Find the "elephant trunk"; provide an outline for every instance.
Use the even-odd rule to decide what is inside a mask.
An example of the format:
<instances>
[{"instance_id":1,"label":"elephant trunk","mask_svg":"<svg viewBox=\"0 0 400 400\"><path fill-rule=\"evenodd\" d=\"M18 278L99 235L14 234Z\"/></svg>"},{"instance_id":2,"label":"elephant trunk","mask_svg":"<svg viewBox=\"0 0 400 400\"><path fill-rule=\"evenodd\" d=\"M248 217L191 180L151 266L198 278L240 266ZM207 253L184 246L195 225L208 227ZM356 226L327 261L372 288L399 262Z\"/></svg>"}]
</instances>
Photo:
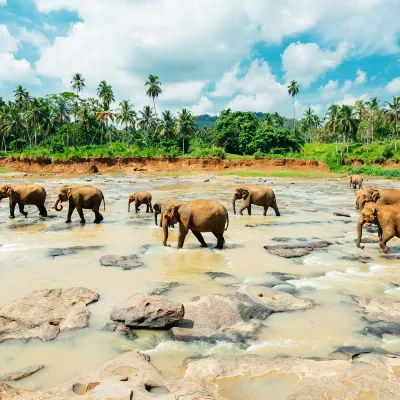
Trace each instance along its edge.
<instances>
[{"instance_id":1,"label":"elephant trunk","mask_svg":"<svg viewBox=\"0 0 400 400\"><path fill-rule=\"evenodd\" d=\"M55 203L54 207L56 211L60 211L64 208L63 207L61 203L60 206L59 204L61 202L61 198L59 197L58 197ZM59 205L59 207L57 206Z\"/></svg>"},{"instance_id":2,"label":"elephant trunk","mask_svg":"<svg viewBox=\"0 0 400 400\"><path fill-rule=\"evenodd\" d=\"M162 221L162 227L164 235L163 244L165 246L167 246L168 234L168 222L167 218L164 217Z\"/></svg>"},{"instance_id":3,"label":"elephant trunk","mask_svg":"<svg viewBox=\"0 0 400 400\"><path fill-rule=\"evenodd\" d=\"M154 209L155 223L156 227L158 223L157 222L157 218L158 212L155 210Z\"/></svg>"},{"instance_id":4,"label":"elephant trunk","mask_svg":"<svg viewBox=\"0 0 400 400\"><path fill-rule=\"evenodd\" d=\"M128 199L128 212L130 212L130 205L132 201L131 199Z\"/></svg>"},{"instance_id":5,"label":"elephant trunk","mask_svg":"<svg viewBox=\"0 0 400 400\"><path fill-rule=\"evenodd\" d=\"M236 210L235 206L236 200L236 195L234 195L232 200L232 204L234 216L236 214Z\"/></svg>"},{"instance_id":6,"label":"elephant trunk","mask_svg":"<svg viewBox=\"0 0 400 400\"><path fill-rule=\"evenodd\" d=\"M362 233L362 229L365 222L363 219L362 215L360 215L358 219L357 228L357 248L363 248L360 243L361 243Z\"/></svg>"}]
</instances>

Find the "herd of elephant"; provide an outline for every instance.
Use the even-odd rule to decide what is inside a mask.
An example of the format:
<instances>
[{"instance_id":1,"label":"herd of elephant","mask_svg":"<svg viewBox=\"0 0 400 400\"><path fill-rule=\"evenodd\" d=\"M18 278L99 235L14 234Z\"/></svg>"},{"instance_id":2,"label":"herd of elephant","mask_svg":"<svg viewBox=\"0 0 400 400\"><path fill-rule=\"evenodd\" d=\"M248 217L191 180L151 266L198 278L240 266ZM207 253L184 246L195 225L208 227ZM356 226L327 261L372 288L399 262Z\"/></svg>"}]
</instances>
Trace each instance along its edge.
<instances>
[{"instance_id":1,"label":"herd of elephant","mask_svg":"<svg viewBox=\"0 0 400 400\"><path fill-rule=\"evenodd\" d=\"M176 200L172 200L152 205L152 195L146 191L140 191L128 196L128 213L131 203L135 203L135 213L139 212L140 205L146 205L146 212L154 213L157 226L157 215L161 215L159 224L164 233L163 244L167 245L169 227L179 223L178 249L182 248L187 235L190 230L203 247L208 247L201 233L212 232L217 239L217 248L222 249L225 242L224 233L228 228L229 224L228 210L220 202L213 200L195 200L184 202ZM357 227L357 247L362 248L361 244L362 228L365 223L377 225L378 229L379 245L383 252L388 252L387 242L395 236L400 237L400 190L394 189L380 189L371 187L363 188L363 178L359 175L352 175L350 179L350 186L356 189L356 206L360 211ZM100 210L101 203L105 204L104 196L101 190L88 185L67 185L60 188L54 205L55 211L61 211L63 208L61 203L69 201L69 205L66 223L70 223L73 211L77 209L82 225L86 222L84 216L83 209L91 209L95 215L94 223L100 223L103 219ZM35 205L42 217L47 217L47 211L45 206L46 196L45 188L37 184L0 185L0 201L4 198L9 198L10 210L10 218L15 218L15 208L18 204L20 213L27 217L27 212L23 210L25 205ZM263 207L264 217L270 207L275 211L276 216L280 216L275 194L272 189L257 185L243 185L235 189L232 201L233 213L236 214L235 202L240 199L244 202L238 212L242 215L245 209L251 215L251 205Z\"/></svg>"}]
</instances>

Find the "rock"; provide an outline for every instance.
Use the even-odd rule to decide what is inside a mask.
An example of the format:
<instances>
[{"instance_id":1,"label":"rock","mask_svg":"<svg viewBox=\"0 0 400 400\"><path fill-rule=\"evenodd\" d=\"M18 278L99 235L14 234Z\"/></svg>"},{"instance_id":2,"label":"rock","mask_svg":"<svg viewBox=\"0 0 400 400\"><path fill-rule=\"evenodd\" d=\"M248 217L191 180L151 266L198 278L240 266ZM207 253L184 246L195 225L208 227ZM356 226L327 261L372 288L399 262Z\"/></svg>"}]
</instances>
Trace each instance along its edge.
<instances>
[{"instance_id":1,"label":"rock","mask_svg":"<svg viewBox=\"0 0 400 400\"><path fill-rule=\"evenodd\" d=\"M298 289L294 286L287 284L282 284L274 286L273 285L273 289L278 290L282 292L288 293L292 295L294 295L298 293Z\"/></svg>"},{"instance_id":2,"label":"rock","mask_svg":"<svg viewBox=\"0 0 400 400\"><path fill-rule=\"evenodd\" d=\"M333 215L338 216L350 218L351 217L349 213L341 211L335 211L333 214Z\"/></svg>"},{"instance_id":3,"label":"rock","mask_svg":"<svg viewBox=\"0 0 400 400\"><path fill-rule=\"evenodd\" d=\"M369 325L364 328L361 332L364 335L370 336L382 339L383 335L387 334L394 335L400 335L400 324L398 323L389 323L377 322Z\"/></svg>"},{"instance_id":4,"label":"rock","mask_svg":"<svg viewBox=\"0 0 400 400\"><path fill-rule=\"evenodd\" d=\"M280 257L287 258L293 258L302 257L308 255L313 249L309 247L300 247L292 245L272 245L268 246L264 246L264 250L265 248L269 253Z\"/></svg>"},{"instance_id":5,"label":"rock","mask_svg":"<svg viewBox=\"0 0 400 400\"><path fill-rule=\"evenodd\" d=\"M112 320L122 322L127 326L131 327L164 328L170 326L179 321L184 317L185 311L183 305L158 296L152 296L145 293L137 293L112 309L110 316Z\"/></svg>"},{"instance_id":6,"label":"rock","mask_svg":"<svg viewBox=\"0 0 400 400\"><path fill-rule=\"evenodd\" d=\"M318 240L316 241L307 243L305 246L314 249L320 249L328 247L333 244L332 243L332 242L325 240Z\"/></svg>"},{"instance_id":7,"label":"rock","mask_svg":"<svg viewBox=\"0 0 400 400\"><path fill-rule=\"evenodd\" d=\"M215 280L217 278L232 278L233 276L231 274L223 272L212 272L211 271L204 273L207 275L212 279Z\"/></svg>"},{"instance_id":8,"label":"rock","mask_svg":"<svg viewBox=\"0 0 400 400\"><path fill-rule=\"evenodd\" d=\"M271 275L280 280L285 282L289 280L296 280L301 279L301 277L297 275L284 273L278 272L271 272Z\"/></svg>"},{"instance_id":9,"label":"rock","mask_svg":"<svg viewBox=\"0 0 400 400\"><path fill-rule=\"evenodd\" d=\"M341 354L345 356L346 358L351 360L356 358L361 355L366 354L370 354L372 353L386 355L391 354L389 355L394 355L394 353L387 352L386 350L379 348L369 347L365 348L356 346L342 346L338 348L330 355L329 359L334 359L338 358L338 355Z\"/></svg>"},{"instance_id":10,"label":"rock","mask_svg":"<svg viewBox=\"0 0 400 400\"><path fill-rule=\"evenodd\" d=\"M360 262L366 264L372 262L373 260L371 257L367 256L349 255L350 256L345 256L341 257L341 259L351 261Z\"/></svg>"},{"instance_id":11,"label":"rock","mask_svg":"<svg viewBox=\"0 0 400 400\"><path fill-rule=\"evenodd\" d=\"M55 224L43 230L43 232L56 232L60 231L69 230L79 227L83 227L82 226L79 221L74 221L70 223L68 223L68 224L64 222L57 224Z\"/></svg>"},{"instance_id":12,"label":"rock","mask_svg":"<svg viewBox=\"0 0 400 400\"><path fill-rule=\"evenodd\" d=\"M104 327L103 326L103 330L111 332L114 332L117 328L118 324L116 323L106 323Z\"/></svg>"},{"instance_id":13,"label":"rock","mask_svg":"<svg viewBox=\"0 0 400 400\"><path fill-rule=\"evenodd\" d=\"M291 238L285 237L275 237L271 239L272 241L281 242L288 242L292 239Z\"/></svg>"},{"instance_id":14,"label":"rock","mask_svg":"<svg viewBox=\"0 0 400 400\"><path fill-rule=\"evenodd\" d=\"M85 250L98 250L103 248L105 246L72 246L74 247L61 248L57 248L49 249L48 252L48 257L51 257L56 258L54 257L73 255L77 254L77 252Z\"/></svg>"},{"instance_id":15,"label":"rock","mask_svg":"<svg viewBox=\"0 0 400 400\"><path fill-rule=\"evenodd\" d=\"M242 318L238 310L237 299L233 296L208 295L202 297L198 300L184 304L185 310L185 318L176 324L171 330L171 334L174 339L186 341L191 340L202 340L210 342L214 342L218 340L240 341L254 335L260 325L253 322L245 322Z\"/></svg>"},{"instance_id":16,"label":"rock","mask_svg":"<svg viewBox=\"0 0 400 400\"><path fill-rule=\"evenodd\" d=\"M381 255L382 258L389 260L399 260L400 258L400 254L390 254L388 255L384 254L386 255Z\"/></svg>"},{"instance_id":17,"label":"rock","mask_svg":"<svg viewBox=\"0 0 400 400\"><path fill-rule=\"evenodd\" d=\"M36 366L32 366L10 373L6 374L0 377L0 381L18 381L30 376L44 368L44 366L42 365L34 365Z\"/></svg>"},{"instance_id":18,"label":"rock","mask_svg":"<svg viewBox=\"0 0 400 400\"><path fill-rule=\"evenodd\" d=\"M236 295L238 302L238 310L241 317L244 321L249 321L252 319L264 320L270 315L271 315L273 311L261 304L256 302L246 295L241 293L237 293Z\"/></svg>"},{"instance_id":19,"label":"rock","mask_svg":"<svg viewBox=\"0 0 400 400\"><path fill-rule=\"evenodd\" d=\"M129 270L145 266L144 265L143 262L140 261L137 255L124 256L114 255L105 255L100 258L100 264L107 267L111 266L112 267L119 267L125 270Z\"/></svg>"},{"instance_id":20,"label":"rock","mask_svg":"<svg viewBox=\"0 0 400 400\"><path fill-rule=\"evenodd\" d=\"M46 395L42 397L42 392L36 392L19 389L15 388L4 383L0 383L0 400L28 400L49 399L50 397Z\"/></svg>"},{"instance_id":21,"label":"rock","mask_svg":"<svg viewBox=\"0 0 400 400\"><path fill-rule=\"evenodd\" d=\"M173 282L165 284L161 287L156 289L149 293L152 296L159 296L168 292L175 288L182 286L182 284L178 282Z\"/></svg>"},{"instance_id":22,"label":"rock","mask_svg":"<svg viewBox=\"0 0 400 400\"><path fill-rule=\"evenodd\" d=\"M312 300L296 297L288 293L281 292L277 290L260 285L243 285L239 287L238 292L246 295L254 301L275 312L290 311L302 310L311 308L314 304Z\"/></svg>"},{"instance_id":23,"label":"rock","mask_svg":"<svg viewBox=\"0 0 400 400\"><path fill-rule=\"evenodd\" d=\"M87 305L98 300L99 294L85 288L80 287L67 289L50 289L38 290L27 296L16 300L0 309L0 342L10 339L21 339L40 338L45 341L54 339L61 331L68 330L72 330L84 328L88 325L89 313Z\"/></svg>"},{"instance_id":24,"label":"rock","mask_svg":"<svg viewBox=\"0 0 400 400\"><path fill-rule=\"evenodd\" d=\"M127 337L128 339L133 340L137 339L138 337L138 336L134 330L129 327L122 324L117 324L116 329L117 332Z\"/></svg>"},{"instance_id":25,"label":"rock","mask_svg":"<svg viewBox=\"0 0 400 400\"><path fill-rule=\"evenodd\" d=\"M400 302L396 302L391 300L385 299L368 298L353 296L354 301L358 302L358 306L364 309L365 317L369 322L380 322L393 323L400 324Z\"/></svg>"}]
</instances>

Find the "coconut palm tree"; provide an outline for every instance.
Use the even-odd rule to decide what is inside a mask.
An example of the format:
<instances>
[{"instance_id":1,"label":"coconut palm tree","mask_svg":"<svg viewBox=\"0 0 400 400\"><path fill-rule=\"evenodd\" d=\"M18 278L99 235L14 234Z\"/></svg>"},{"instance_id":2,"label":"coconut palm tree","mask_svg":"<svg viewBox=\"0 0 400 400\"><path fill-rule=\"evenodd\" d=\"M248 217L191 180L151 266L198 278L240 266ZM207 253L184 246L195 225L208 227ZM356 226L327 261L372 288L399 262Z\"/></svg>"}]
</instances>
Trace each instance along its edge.
<instances>
[{"instance_id":1,"label":"coconut palm tree","mask_svg":"<svg viewBox=\"0 0 400 400\"><path fill-rule=\"evenodd\" d=\"M34 135L35 147L37 147L37 134L43 125L44 121L47 117L47 111L45 107L45 102L43 99L33 98L30 102L28 107L26 111L24 112L23 117L27 124L32 127L34 131Z\"/></svg>"},{"instance_id":2,"label":"coconut palm tree","mask_svg":"<svg viewBox=\"0 0 400 400\"><path fill-rule=\"evenodd\" d=\"M139 112L138 124L139 128L147 132L148 132L152 129L155 129L157 122L154 114L150 106L144 106Z\"/></svg>"},{"instance_id":3,"label":"coconut palm tree","mask_svg":"<svg viewBox=\"0 0 400 400\"><path fill-rule=\"evenodd\" d=\"M97 92L98 96L105 106L108 108L110 107L111 103L115 101L114 94L112 88L112 86L107 84L106 80L102 80L99 85Z\"/></svg>"},{"instance_id":4,"label":"coconut palm tree","mask_svg":"<svg viewBox=\"0 0 400 400\"><path fill-rule=\"evenodd\" d=\"M54 114L55 120L59 126L61 126L65 123L69 123L70 121L71 109L70 99L65 96L59 95L61 96L56 96L54 107ZM67 135L66 146L68 149L69 145L69 137L68 124L67 127Z\"/></svg>"},{"instance_id":5,"label":"coconut palm tree","mask_svg":"<svg viewBox=\"0 0 400 400\"><path fill-rule=\"evenodd\" d=\"M339 117L338 122L338 126L343 135L343 139L346 146L346 152L348 155L348 139L351 134L354 133L357 127L357 121L355 115L354 108L347 105L343 105L340 109Z\"/></svg>"},{"instance_id":6,"label":"coconut palm tree","mask_svg":"<svg viewBox=\"0 0 400 400\"><path fill-rule=\"evenodd\" d=\"M306 131L309 131L311 127L314 127L315 121L315 114L313 109L309 108L305 111L303 118L303 122L302 120L303 125L306 129ZM310 141L311 144L311 135L309 139Z\"/></svg>"},{"instance_id":7,"label":"coconut palm tree","mask_svg":"<svg viewBox=\"0 0 400 400\"><path fill-rule=\"evenodd\" d=\"M271 113L267 112L268 113L265 113L263 121L263 125L273 126L274 122L273 115Z\"/></svg>"},{"instance_id":8,"label":"coconut palm tree","mask_svg":"<svg viewBox=\"0 0 400 400\"><path fill-rule=\"evenodd\" d=\"M177 135L181 135L182 136L183 144L183 154L185 154L185 144L184 139L185 135L189 135L193 134L196 130L197 126L195 123L195 119L191 112L185 108L184 108L181 113L178 113L178 116L176 120L175 130L175 134Z\"/></svg>"},{"instance_id":9,"label":"coconut palm tree","mask_svg":"<svg viewBox=\"0 0 400 400\"><path fill-rule=\"evenodd\" d=\"M159 80L158 76L151 74L150 74L147 81L146 81L144 85L148 87L146 93L148 97L152 98L153 102L153 103L154 112L156 116L157 118L157 114L155 104L155 98L157 98L162 92L161 86L160 88L161 83Z\"/></svg>"},{"instance_id":10,"label":"coconut palm tree","mask_svg":"<svg viewBox=\"0 0 400 400\"><path fill-rule=\"evenodd\" d=\"M336 129L338 122L339 115L340 111L340 107L336 104L332 104L329 108L327 114L325 118L327 122L327 126L328 128L333 130L334 138L335 136L336 146L336 153L338 153L338 137Z\"/></svg>"},{"instance_id":11,"label":"coconut palm tree","mask_svg":"<svg viewBox=\"0 0 400 400\"><path fill-rule=\"evenodd\" d=\"M18 85L16 89L14 91L14 98L19 108L21 108L26 105L29 101L30 99L29 92L20 85Z\"/></svg>"},{"instance_id":12,"label":"coconut palm tree","mask_svg":"<svg viewBox=\"0 0 400 400\"><path fill-rule=\"evenodd\" d=\"M6 106L4 109L4 113L2 118L3 132L3 146L5 152L7 152L6 138L10 136L14 137L16 140L18 137L22 137L24 131L26 131L26 127L23 120L22 115L18 107L12 106Z\"/></svg>"},{"instance_id":13,"label":"coconut palm tree","mask_svg":"<svg viewBox=\"0 0 400 400\"><path fill-rule=\"evenodd\" d=\"M85 88L85 80L81 74L79 73L75 73L71 81L71 85L73 90L76 90L76 96L79 97L79 93Z\"/></svg>"},{"instance_id":14,"label":"coconut palm tree","mask_svg":"<svg viewBox=\"0 0 400 400\"><path fill-rule=\"evenodd\" d=\"M391 122L394 122L394 143L395 151L397 151L397 124L400 117L400 97L393 97L392 103L388 102L389 101L386 102L387 108L384 112L384 114L387 120Z\"/></svg>"},{"instance_id":15,"label":"coconut palm tree","mask_svg":"<svg viewBox=\"0 0 400 400\"><path fill-rule=\"evenodd\" d=\"M85 129L86 137L86 139L88 135L90 120L92 116L93 118L93 113L89 106L87 102L85 101L86 102L82 102L82 103L78 110L76 115L77 121L81 122Z\"/></svg>"},{"instance_id":16,"label":"coconut palm tree","mask_svg":"<svg viewBox=\"0 0 400 400\"><path fill-rule=\"evenodd\" d=\"M278 128L282 127L284 122L282 117L280 116L278 112L275 112L272 116L272 125L277 128Z\"/></svg>"},{"instance_id":17,"label":"coconut palm tree","mask_svg":"<svg viewBox=\"0 0 400 400\"><path fill-rule=\"evenodd\" d=\"M103 104L103 105L96 113L96 118L102 126L103 128L104 137L107 134L104 132L104 128L108 123L109 120L113 121L114 120L114 116L113 112L109 107L107 104ZM112 145L111 139L111 135L110 138L110 144ZM102 138L101 141L102 143Z\"/></svg>"},{"instance_id":18,"label":"coconut palm tree","mask_svg":"<svg viewBox=\"0 0 400 400\"><path fill-rule=\"evenodd\" d=\"M175 124L174 117L171 111L167 110L162 113L162 118L160 122L160 135L166 139L167 140L169 140L171 136L172 136L174 132L174 128Z\"/></svg>"},{"instance_id":19,"label":"coconut palm tree","mask_svg":"<svg viewBox=\"0 0 400 400\"><path fill-rule=\"evenodd\" d=\"M372 128L372 132L371 141L373 144L374 140L374 136L375 120L376 116L379 112L379 99L376 97L371 97L369 101L365 104L367 105L369 110L371 112Z\"/></svg>"},{"instance_id":20,"label":"coconut palm tree","mask_svg":"<svg viewBox=\"0 0 400 400\"><path fill-rule=\"evenodd\" d=\"M293 109L294 114L293 129L293 133L295 133L295 121L296 123L295 116L295 108L294 99L297 94L298 96L299 91L299 87L298 82L297 82L294 80L292 80L289 85L288 88L288 93L291 97L292 95Z\"/></svg>"},{"instance_id":21,"label":"coconut palm tree","mask_svg":"<svg viewBox=\"0 0 400 400\"><path fill-rule=\"evenodd\" d=\"M134 125L135 123L136 114L133 108L133 105L127 100L122 100L119 105L120 107L117 111L116 116L116 120L118 123L125 124L125 135L127 141L128 135L128 126L130 125Z\"/></svg>"},{"instance_id":22,"label":"coconut palm tree","mask_svg":"<svg viewBox=\"0 0 400 400\"><path fill-rule=\"evenodd\" d=\"M315 130L314 137L318 137L317 136L318 129L322 127L322 121L318 115L316 114L314 114L313 119L313 123Z\"/></svg>"},{"instance_id":23,"label":"coconut palm tree","mask_svg":"<svg viewBox=\"0 0 400 400\"><path fill-rule=\"evenodd\" d=\"M366 109L366 108L365 104L363 100L356 100L354 108L355 110L358 115L359 122L361 123L363 118L362 118L364 113Z\"/></svg>"}]
</instances>

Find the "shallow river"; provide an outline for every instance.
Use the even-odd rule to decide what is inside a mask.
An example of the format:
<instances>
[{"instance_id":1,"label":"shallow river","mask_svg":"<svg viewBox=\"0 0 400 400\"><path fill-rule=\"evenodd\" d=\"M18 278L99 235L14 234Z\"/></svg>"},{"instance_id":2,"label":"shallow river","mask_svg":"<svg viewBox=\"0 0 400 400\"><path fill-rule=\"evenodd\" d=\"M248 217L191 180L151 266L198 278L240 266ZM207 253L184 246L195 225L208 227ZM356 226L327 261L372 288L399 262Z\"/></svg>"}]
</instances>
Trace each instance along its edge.
<instances>
[{"instance_id":1,"label":"shallow river","mask_svg":"<svg viewBox=\"0 0 400 400\"><path fill-rule=\"evenodd\" d=\"M210 176L156 178L133 176L99 176L78 179L42 178L34 181L45 185L48 195L48 208L51 218L41 219L35 207L28 207L28 219L23 218L16 210L16 220L9 220L8 199L0 202L0 307L37 289L82 286L98 292L101 296L98 302L89 306L91 312L90 327L81 331L62 333L53 342L29 341L9 341L0 344L0 375L34 364L44 364L45 368L29 378L16 382L14 386L31 389L47 389L65 381L78 372L87 370L130 349L137 349L149 354L154 365L170 378L179 377L184 374L183 361L189 357L225 353L255 353L267 356L286 355L304 357L327 357L339 346L379 347L391 351L400 351L400 337L385 335L382 340L360 334L367 323L351 296L355 295L400 300L400 288L392 283L400 283L399 262L386 259L379 253L377 243L366 244L364 251L355 248L357 213L354 193L346 181L316 181L222 177L212 177L208 183L203 181ZM253 341L237 344L222 342L212 344L200 342L184 343L171 341L164 331L137 330L138 339L130 340L116 332L107 332L102 329L108 321L111 307L134 293L151 291L172 281L183 284L165 295L171 299L184 302L203 294L226 294L235 292L235 284L244 282L264 284L276 280L272 271L297 275L287 282L297 291L296 295L312 299L318 305L306 311L274 313L265 322L265 327ZM150 190L154 200L208 198L221 201L230 211L230 226L225 235L226 245L222 251L214 249L216 242L212 234L203 235L210 248L202 250L193 235L188 234L183 251L176 251L177 229L170 229L169 247L162 246L162 230L154 224L154 215L145 213L145 206L138 215L127 212L127 196L138 190ZM88 222L84 227L74 223L71 229L64 229L67 207L58 214L52 207L59 185L82 182L99 187L106 197L105 222L98 225L92 224L93 216L89 211L84 212ZM238 182L267 185L274 189L282 215L278 218L270 208L267 217L262 217L262 208L252 207L252 216L233 216L231 206L232 191ZM326 239L334 244L327 249L317 250L300 259L285 259L269 254L262 246L277 243L272 238L291 237L290 243L301 243L302 239ZM146 266L129 271L99 265L99 257L108 254L126 255L137 254ZM48 257L49 249L95 245L103 248L95 250L83 250L74 255ZM285 378L272 377L264 386L281 387L276 393L286 393L291 387ZM372 261L365 264L341 258L353 255L371 256ZM400 183L381 180L366 182L377 186L400 188ZM208 271L229 273L233 277L212 279L207 275ZM1 176L1 181L30 182L31 178ZM394 238L389 244L392 254L400 253L400 241ZM351 218L333 216L335 210L350 212ZM364 238L376 238L376 234L364 231ZM72 220L80 221L75 211ZM221 382L222 393L227 390Z\"/></svg>"}]
</instances>

